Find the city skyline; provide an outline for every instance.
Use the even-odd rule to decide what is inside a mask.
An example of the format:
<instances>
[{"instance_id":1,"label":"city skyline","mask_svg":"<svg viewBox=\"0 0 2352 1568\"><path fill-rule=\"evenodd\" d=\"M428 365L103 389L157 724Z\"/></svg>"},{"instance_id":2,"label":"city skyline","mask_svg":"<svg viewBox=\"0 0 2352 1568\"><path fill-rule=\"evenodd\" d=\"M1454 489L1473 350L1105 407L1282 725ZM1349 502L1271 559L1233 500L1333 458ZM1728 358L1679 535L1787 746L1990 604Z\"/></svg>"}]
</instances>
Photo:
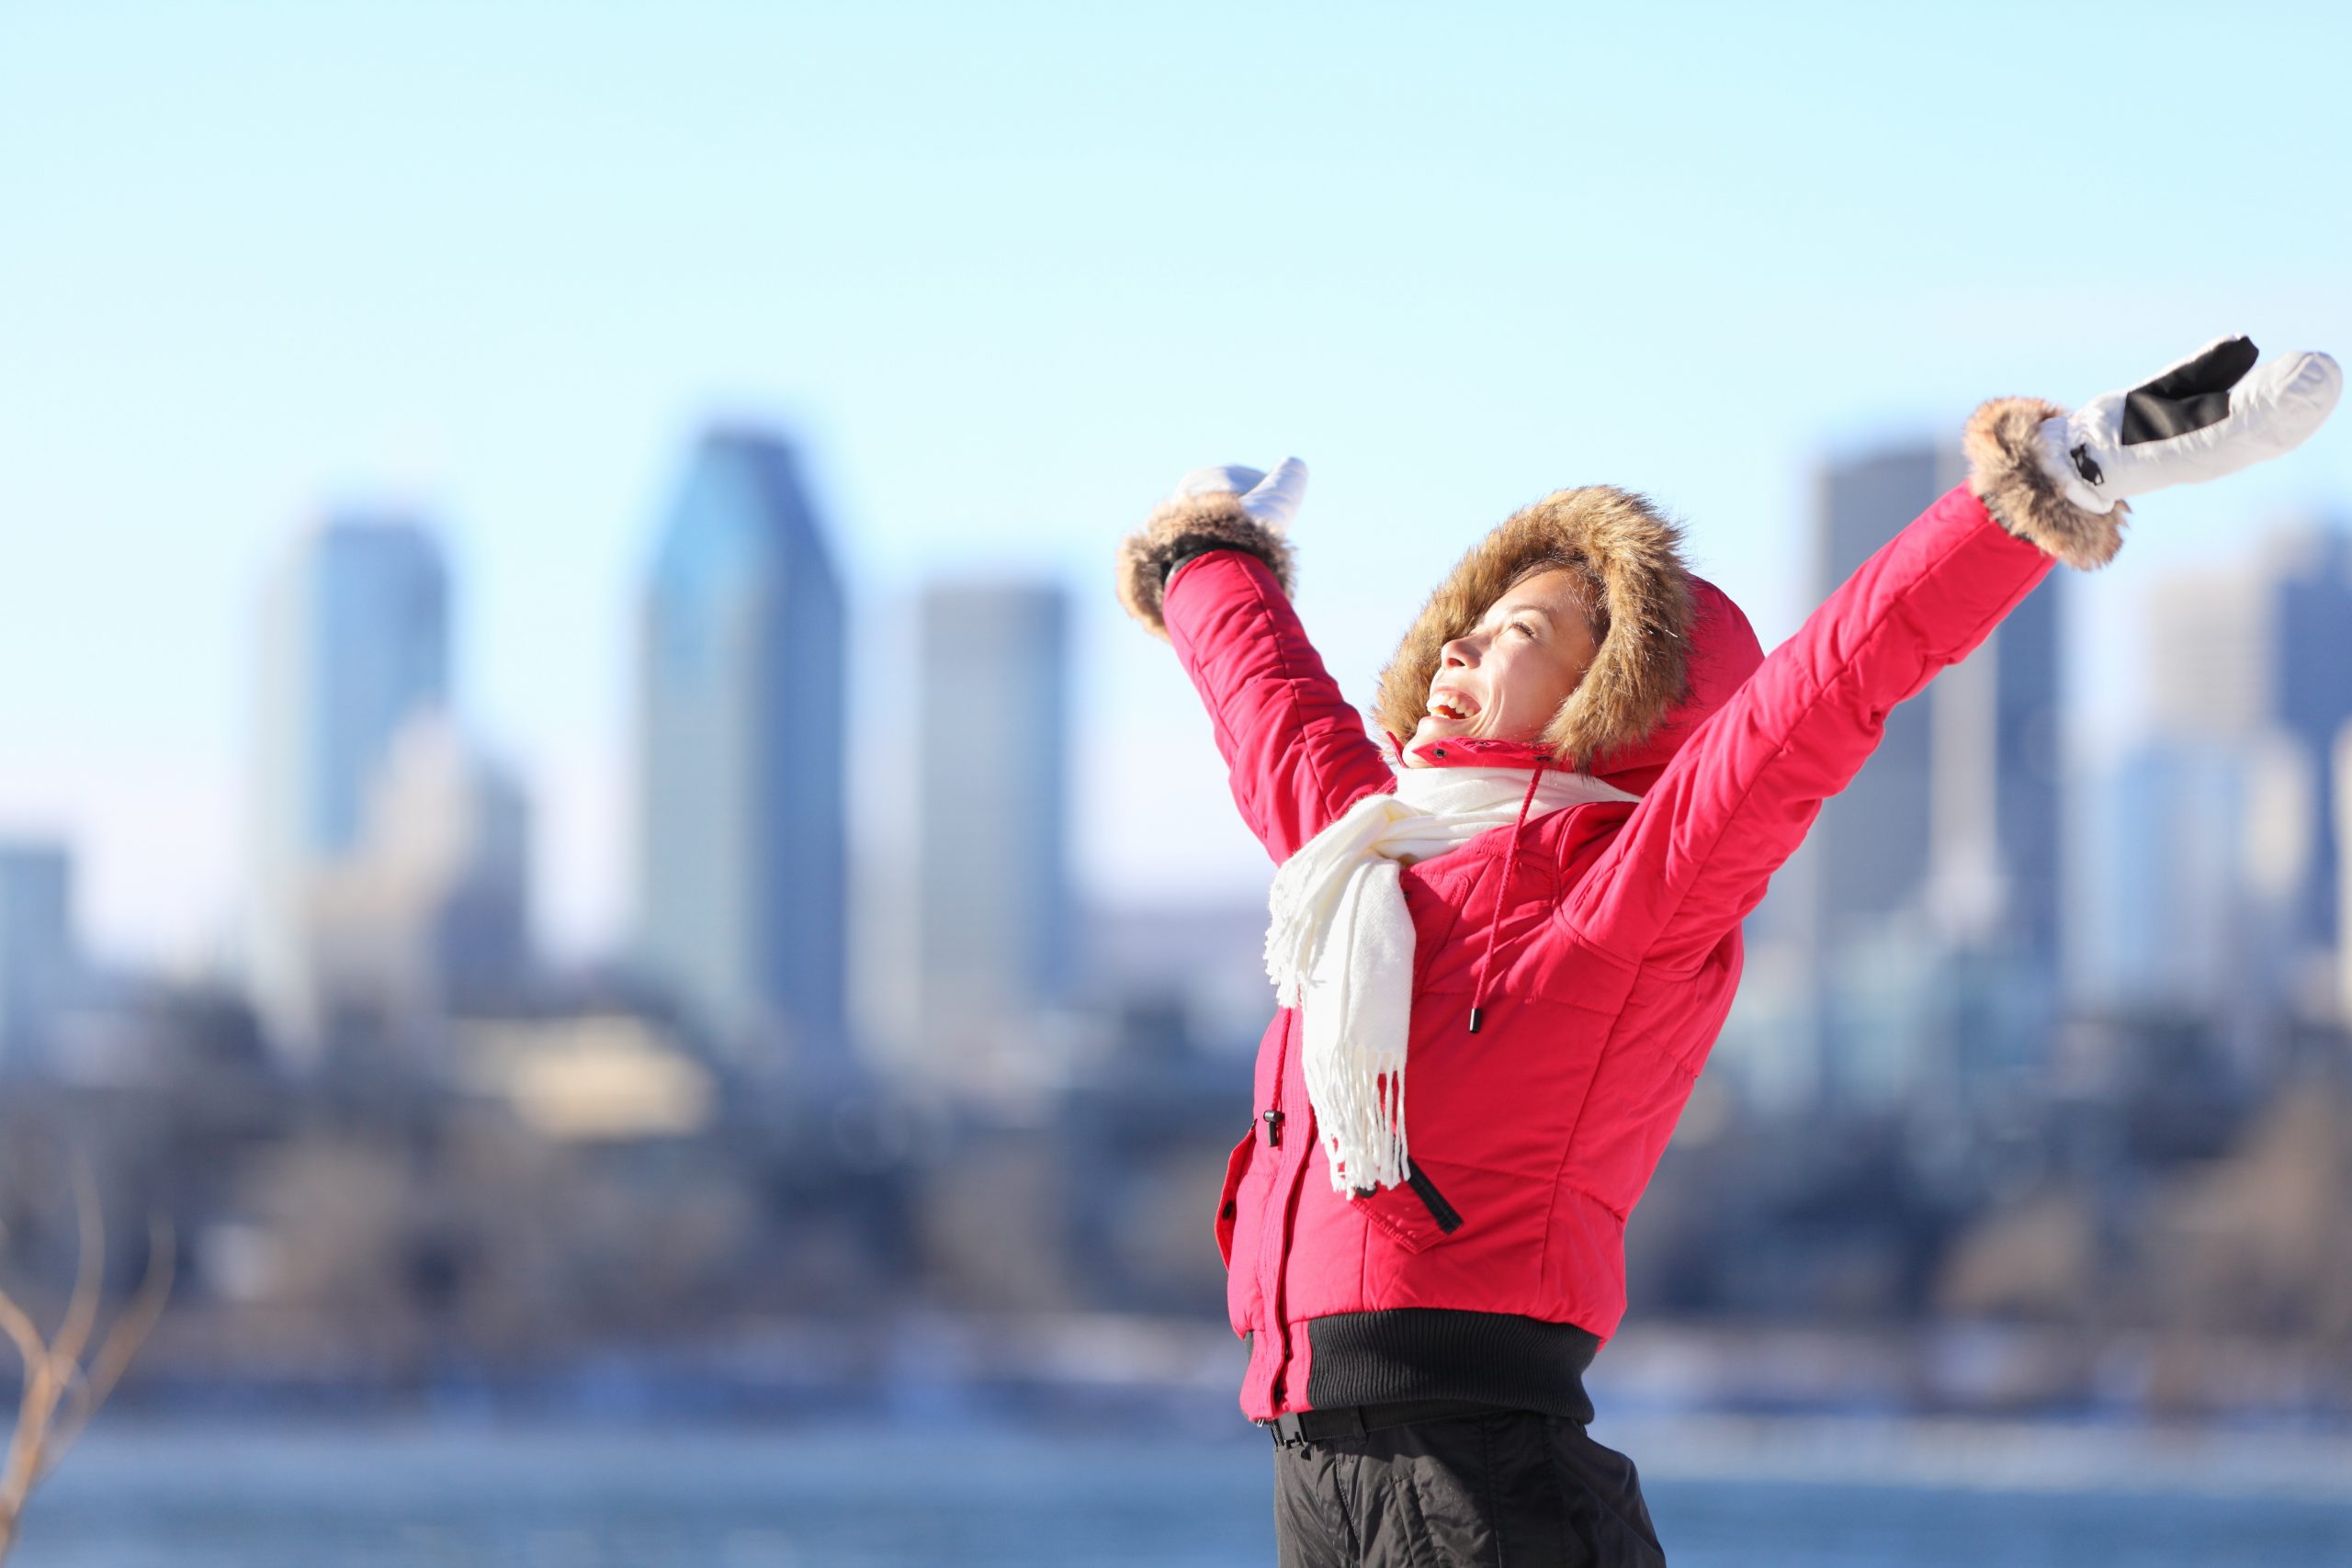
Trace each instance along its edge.
<instances>
[{"instance_id":1,"label":"city skyline","mask_svg":"<svg viewBox=\"0 0 2352 1568\"><path fill-rule=\"evenodd\" d=\"M311 17L202 6L17 11L0 58L0 195L15 217L0 269L0 578L18 587L0 622L0 709L12 715L0 828L74 837L93 942L142 959L214 958L233 919L249 597L259 564L312 508L385 500L434 512L465 581L455 637L478 716L522 764L542 814L550 941L564 953L611 948L627 915L627 609L676 448L714 415L793 427L841 542L863 663L932 570L1013 570L1059 580L1073 594L1074 876L1093 896L1239 897L1264 868L1230 818L1186 688L1111 603L1114 543L1190 468L1302 454L1315 473L1299 521L1302 612L1345 691L1360 702L1426 585L1486 526L1552 487L1594 479L1643 489L1690 523L1692 548L1772 646L1801 618L1805 476L1818 456L1954 430L1978 398L2018 390L2079 403L2235 329L2273 351L2352 343L2343 211L2310 201L2297 169L2343 164L2352 132L2312 94L2271 106L2291 157L2250 167L2222 141L2177 149L2165 183L2112 181L2095 224L1966 224L1968 181L2044 160L2086 58L2101 62L2104 114L2156 118L2182 68L2255 78L2352 47L2352 17L2265 13L2212 36L2034 13L2036 49L1905 16L1814 33L1778 73L1789 19L1728 12L1706 26L1504 6L1440 29L1203 7L1060 23L1040 11L557 11L526 3L471 18L461 49L426 15L362 3ZM2116 563L2083 583L2069 714L2095 725L2131 708L2133 592L2152 570L2230 556L2252 523L2352 496L2352 426L2339 419L2289 461L2150 502ZM1276 241L1258 263L1204 262L1168 239L1186 205L1258 193ZM1682 411L1724 387L1772 389L1698 426ZM1248 36L1279 87L1200 40ZM2183 247L2160 277L2131 265L2160 233ZM2246 217L2181 232L2180 203ZM1968 134L1922 104L1968 103Z\"/></svg>"},{"instance_id":2,"label":"city skyline","mask_svg":"<svg viewBox=\"0 0 2352 1568\"><path fill-rule=\"evenodd\" d=\"M2179 683L2164 660L2181 657L2177 637L2167 643L2149 618L2173 615L2164 597L2186 585L2204 596L2206 582L2228 583L2255 571L2264 550L2297 549L2352 553L2352 525L2335 509L2305 506L2273 514L2267 524L2234 536L2235 548L2201 567L2156 568L2128 580L2130 596L2107 592L2104 604L2096 602L2108 585L2086 577L2071 588L2075 609L2065 620L2061 664L2080 662L2086 622L2096 622L2102 635L2122 628L2154 652L2146 663L2123 674L2118 702L2095 703L2084 697L2081 674L2068 676L2075 698L2062 712L2064 771L2082 789L2118 767L2169 725L2165 682ZM92 953L121 963L152 964L191 973L233 974L253 958L243 932L251 930L251 891L241 877L221 887L217 918L207 919L193 945L160 951L105 931L102 920L90 925ZM1217 834L1211 832L1210 859L1225 875L1211 881L1178 879L1169 886L1088 877L1080 845L1072 844L1072 883L1094 900L1111 904L1165 903L1212 908L1259 895L1255 855L1234 863L1216 860ZM625 905L586 936L548 908L559 897L543 883L533 886L535 931L552 956L574 963L626 958L631 945ZM318 539L351 524L415 529L435 552L447 554L446 525L419 507L394 509L380 502L324 507L292 533L293 540ZM841 587L849 617L846 637L853 648L872 634L860 626L854 605L865 601L868 615L917 616L935 580L892 591L877 608L875 588L849 580ZM54 813L0 810L0 832L69 841L84 858L108 851L103 837L71 832ZM249 844L257 828L254 790L261 781L241 762L225 795L236 820L216 825L238 845ZM894 693L912 701L918 689L903 649L879 650L866 647L861 682L886 682ZM1098 761L1072 772L1072 821L1080 826L1095 814L1088 785L1111 774ZM1892 442L1876 446L1853 457L1822 459L1823 469L1864 468L1902 458L1917 447ZM890 853L876 851L876 824L857 819L854 806L849 836L854 857L887 861ZM587 787L610 790L616 810L629 793L616 780L636 764L625 755L603 758L614 775ZM1906 718L1900 709L1890 723L1890 741L1897 741L1906 722L1925 736L1929 703ZM871 750L854 738L848 742L853 773L876 768ZM1193 756L1191 768L1218 792L1214 804L1222 804L1222 777ZM509 749L528 779L543 776L547 763ZM1894 787L1890 765L1871 785L1867 772L1849 793ZM614 852L626 867L628 829L624 819ZM1077 593L1072 631L1086 619L1082 584ZM877 723L867 717L867 730L888 730L895 740L904 725ZM437 675L444 686L455 678L456 660L444 649L449 666ZM1783 881L1793 881L1809 851L1802 851ZM1068 595L1069 586L1043 576L1035 580ZM346 833L356 818L349 806L341 808ZM2086 711L2097 706L2104 727L2090 725ZM543 829L535 842L543 860L548 837ZM753 428L731 418L713 427ZM1758 919L1780 919L1780 911L1768 908ZM1082 728L1082 714L1072 713L1073 729ZM1004 581L1008 574L1001 568L988 575ZM619 893L631 886L624 870ZM624 691L633 677L618 676ZM2205 680L2227 678L2226 670ZM2332 824L2321 831L2332 840ZM2334 885L2323 876L2314 886Z\"/></svg>"},{"instance_id":3,"label":"city skyline","mask_svg":"<svg viewBox=\"0 0 2352 1568\"><path fill-rule=\"evenodd\" d=\"M2307 519L2252 535L2232 570L2158 578L2144 647L2150 703L2116 762L2061 771L2051 731L2064 626L2083 578L2055 574L1975 656L1891 716L1887 740L1823 818L1749 924L1753 949L1785 943L1855 970L1815 978L1854 1019L1804 1021L1759 1070L1821 1093L1857 1072L1845 1034L1902 1034L1860 1072L1867 1100L1938 1071L1954 1021L1920 999L1971 983L1934 953L1998 964L2038 952L2071 998L2112 1002L2116 975L2163 973L2130 903L2209 901L2210 890L2278 876L2281 843L2326 844L2329 749L2352 710L2352 649L2341 628L2352 537ZM1069 773L1069 596L1051 579L954 572L930 578L915 604L908 667L846 679L842 583L791 434L727 421L688 446L670 503L652 516L640 623L639 765L707 791L726 757L842 746L858 690L907 688L912 722L885 741L902 780L890 852L849 861L852 828L838 800L823 839L842 859L817 941L784 945L832 977L784 981L775 995L820 996L821 1059L887 1066L948 1018L996 1009L1017 1037L1079 979L1071 921L1080 908L1202 912L1219 924L1257 898L1103 900L1076 886L1064 846L1083 804ZM369 1005L423 1019L515 997L544 957L559 975L580 961L541 950L543 888L529 793L504 766L503 739L474 723L452 666L447 608L465 596L427 520L356 509L295 533L262 596L272 644L302 655L258 673L289 706L254 758L258 794L307 801L274 830L311 845L303 906L322 943L311 967ZM1824 593L1956 474L1954 453L1928 444L1824 461L1817 477L1815 573ZM2333 962L2335 876L2323 854L2253 908L2278 926L2277 963L2302 969L2243 987L2238 1027L2352 982ZM2267 751L2237 759L2228 789L2197 797L2243 813L2268 861L2189 844L2173 871L2119 837L2119 824L2187 840L2163 749L2235 736L2250 744L2285 725ZM740 1055L752 995L792 965L726 981L734 1000L662 958L658 943L609 954L674 995L721 1056ZM658 869L664 823L711 829L767 786L754 770L708 799L650 811L639 856ZM303 1058L305 1031L261 971L249 976L272 1034ZM696 897L695 919L671 919L673 953L729 952L707 925L725 905ZM753 816L801 824L787 879L805 882L814 816L786 805ZM684 706L671 669L737 671ZM1755 1007L1785 1006L1780 958L1759 962ZM2211 942L2186 928L2180 976L2211 975ZM2057 795L2098 830L2057 828ZM2193 1007L2213 997L2210 977L2170 998ZM2296 827L2277 814L2296 802L2318 815ZM1089 1005L1123 1005L1091 976ZM77 864L87 846L59 839L57 850ZM79 919L55 946L80 951ZM256 893L271 861L257 840ZM750 849L710 863L750 865ZM1833 861L1843 882L1815 885Z\"/></svg>"}]
</instances>

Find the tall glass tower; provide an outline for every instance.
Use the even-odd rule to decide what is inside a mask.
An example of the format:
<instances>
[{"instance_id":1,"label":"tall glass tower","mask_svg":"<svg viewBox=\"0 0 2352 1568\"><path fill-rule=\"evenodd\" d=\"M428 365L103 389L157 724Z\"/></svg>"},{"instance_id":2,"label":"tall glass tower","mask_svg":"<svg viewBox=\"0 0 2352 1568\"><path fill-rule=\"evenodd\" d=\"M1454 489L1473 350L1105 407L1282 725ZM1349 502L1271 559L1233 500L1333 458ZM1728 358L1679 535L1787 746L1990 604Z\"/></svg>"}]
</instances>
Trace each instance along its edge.
<instances>
[{"instance_id":1,"label":"tall glass tower","mask_svg":"<svg viewBox=\"0 0 2352 1568\"><path fill-rule=\"evenodd\" d=\"M2244 1005L2255 1010L2239 1026L2252 1031L2262 1009L2322 1015L2335 1011L2343 931L2337 903L2344 855L2333 804L2343 785L2337 775L2337 739L2352 718L2352 538L2324 518L2286 518L2267 532L2254 558L2240 565L2185 571L2157 582L2149 593L2147 668L2154 749L2215 758L2239 779L2238 852L2225 879L2197 888L2199 898L2244 900L2231 937L2252 945L2231 967ZM2151 838L2141 854L2166 852L2164 842ZM2190 867L2221 874L2221 865Z\"/></svg>"},{"instance_id":2,"label":"tall glass tower","mask_svg":"<svg viewBox=\"0 0 2352 1568\"><path fill-rule=\"evenodd\" d=\"M1049 583L935 583L924 594L922 615L918 942L917 976L926 1065L946 1082L963 1071L988 1077L1004 1051L1035 1055L1037 1016L1067 991L1073 939L1068 863L1069 607L1064 591Z\"/></svg>"},{"instance_id":3,"label":"tall glass tower","mask_svg":"<svg viewBox=\"0 0 2352 1568\"><path fill-rule=\"evenodd\" d=\"M256 737L251 978L256 1003L280 1046L300 1056L316 1053L322 1026L303 956L304 908L311 874L322 863L349 854L360 837L368 795L402 726L421 711L447 707L449 679L449 582L435 536L411 517L345 513L303 534L266 587L262 615Z\"/></svg>"},{"instance_id":4,"label":"tall glass tower","mask_svg":"<svg viewBox=\"0 0 2352 1568\"><path fill-rule=\"evenodd\" d=\"M1816 1093L1848 1101L1886 1103L2010 1063L2035 1051L2055 996L2060 940L2060 573L2054 573L2015 608L1967 660L1939 673L1928 690L1886 713L1879 745L1846 789L1826 799L1804 842L1778 874L1751 930L1792 943L1803 956L1816 1001L1812 1074ZM1957 450L1922 444L1828 464L1819 474L1812 593L1816 604L1966 473ZM1953 1010L1934 1000L1939 987L1966 998L1989 984L1951 971L1963 956L2020 1001L2018 1019L1955 1023Z\"/></svg>"},{"instance_id":5,"label":"tall glass tower","mask_svg":"<svg viewBox=\"0 0 2352 1568\"><path fill-rule=\"evenodd\" d=\"M650 976L667 986L719 1048L751 1067L828 1076L846 1066L845 991L844 619L842 592L791 447L773 433L725 427L706 434L693 455L660 540L643 604L639 677L638 959Z\"/></svg>"},{"instance_id":6,"label":"tall glass tower","mask_svg":"<svg viewBox=\"0 0 2352 1568\"><path fill-rule=\"evenodd\" d=\"M80 971L72 921L73 863L67 846L58 842L0 840L0 1076L54 1065L51 1036L59 1010L71 998Z\"/></svg>"}]
</instances>

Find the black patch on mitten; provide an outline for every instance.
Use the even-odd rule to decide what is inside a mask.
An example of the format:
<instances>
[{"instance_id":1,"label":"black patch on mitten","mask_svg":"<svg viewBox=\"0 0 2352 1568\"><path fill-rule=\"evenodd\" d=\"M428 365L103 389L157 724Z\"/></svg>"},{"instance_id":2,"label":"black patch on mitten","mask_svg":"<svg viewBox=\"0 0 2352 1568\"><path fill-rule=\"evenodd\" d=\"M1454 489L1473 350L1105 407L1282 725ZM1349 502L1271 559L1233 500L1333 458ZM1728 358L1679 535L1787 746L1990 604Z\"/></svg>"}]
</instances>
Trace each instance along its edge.
<instances>
[{"instance_id":1,"label":"black patch on mitten","mask_svg":"<svg viewBox=\"0 0 2352 1568\"><path fill-rule=\"evenodd\" d=\"M2223 341L2201 355L2127 393L2121 427L2121 442L2127 446L2179 436L2221 422L2229 412L2228 390L2255 366L2259 353L2250 340L2242 336Z\"/></svg>"}]
</instances>

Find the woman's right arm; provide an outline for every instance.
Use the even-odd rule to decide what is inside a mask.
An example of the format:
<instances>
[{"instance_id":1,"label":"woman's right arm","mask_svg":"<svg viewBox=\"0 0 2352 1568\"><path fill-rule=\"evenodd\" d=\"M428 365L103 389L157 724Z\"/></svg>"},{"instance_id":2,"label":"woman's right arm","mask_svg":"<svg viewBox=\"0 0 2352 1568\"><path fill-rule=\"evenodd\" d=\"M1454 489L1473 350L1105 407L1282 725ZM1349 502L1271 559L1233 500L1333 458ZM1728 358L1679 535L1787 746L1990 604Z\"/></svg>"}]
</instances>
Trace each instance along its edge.
<instances>
[{"instance_id":1,"label":"woman's right arm","mask_svg":"<svg viewBox=\"0 0 2352 1568\"><path fill-rule=\"evenodd\" d=\"M1965 433L1971 476L1881 547L1688 739L1570 901L1566 917L1595 943L1629 960L1680 968L1702 961L1762 898L1770 876L1797 848L1826 799L1846 786L1880 742L1887 712L1978 647L2059 560L2086 570L2105 565L2119 550L2129 495L2221 476L2297 446L2324 420L2341 388L2338 367L2324 355L2287 355L2255 374L2252 344L2222 339L2130 391L2109 394L2072 415L2035 399L1999 399L1978 409Z\"/></svg>"},{"instance_id":2,"label":"woman's right arm","mask_svg":"<svg viewBox=\"0 0 2352 1568\"><path fill-rule=\"evenodd\" d=\"M1953 489L1872 555L1689 737L1563 909L1564 918L1588 940L1626 961L1679 969L1695 965L1736 929L1763 896L1770 877L1798 847L1827 798L1842 790L1877 749L1889 711L1973 650L2051 570L2054 555L2003 526L1977 492L1965 485Z\"/></svg>"},{"instance_id":3,"label":"woman's right arm","mask_svg":"<svg viewBox=\"0 0 2352 1568\"><path fill-rule=\"evenodd\" d=\"M1289 599L1291 548L1275 519L1255 514L1240 493L1217 491L1172 498L1124 547L1120 565L1121 597L1138 621L1170 642L1206 708L1240 813L1278 864L1363 795L1394 788L1394 773L1309 641ZM1288 498L1295 505L1299 469Z\"/></svg>"}]
</instances>

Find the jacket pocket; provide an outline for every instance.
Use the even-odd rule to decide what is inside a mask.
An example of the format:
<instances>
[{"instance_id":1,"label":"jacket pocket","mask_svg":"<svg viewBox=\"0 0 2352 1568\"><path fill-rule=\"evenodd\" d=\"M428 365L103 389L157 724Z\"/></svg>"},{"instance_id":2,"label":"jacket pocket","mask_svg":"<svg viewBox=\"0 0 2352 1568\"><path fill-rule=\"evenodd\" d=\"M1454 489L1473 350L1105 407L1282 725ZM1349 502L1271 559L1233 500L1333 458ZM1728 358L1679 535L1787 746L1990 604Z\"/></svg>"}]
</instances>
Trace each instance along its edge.
<instances>
[{"instance_id":1,"label":"jacket pocket","mask_svg":"<svg viewBox=\"0 0 2352 1568\"><path fill-rule=\"evenodd\" d=\"M1457 1235L1466 1223L1421 1161L1408 1159L1407 1182L1397 1186L1384 1188L1351 1200L1367 1220L1409 1252L1418 1252Z\"/></svg>"},{"instance_id":2,"label":"jacket pocket","mask_svg":"<svg viewBox=\"0 0 2352 1568\"><path fill-rule=\"evenodd\" d=\"M1215 1234L1222 1262L1229 1267L1234 1235L1238 1218L1238 1191L1251 1158L1259 1136L1254 1124L1229 1154L1216 1215Z\"/></svg>"}]
</instances>

